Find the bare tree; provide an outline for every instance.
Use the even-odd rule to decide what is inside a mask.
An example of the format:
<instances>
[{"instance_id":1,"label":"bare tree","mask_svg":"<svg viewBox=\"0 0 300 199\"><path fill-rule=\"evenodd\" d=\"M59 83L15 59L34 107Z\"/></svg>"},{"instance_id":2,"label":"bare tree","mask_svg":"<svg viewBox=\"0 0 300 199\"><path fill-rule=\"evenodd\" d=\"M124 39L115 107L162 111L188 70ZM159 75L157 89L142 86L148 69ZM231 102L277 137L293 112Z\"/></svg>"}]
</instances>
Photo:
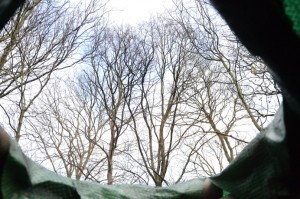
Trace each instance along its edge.
<instances>
[{"instance_id":1,"label":"bare tree","mask_svg":"<svg viewBox=\"0 0 300 199\"><path fill-rule=\"evenodd\" d=\"M193 121L185 120L187 114L185 111L185 105L182 100L186 89L189 85L190 76L195 66L190 62L191 56L188 49L190 46L186 38L179 34L175 34L174 26L166 21L162 23L157 22L149 24L147 32L149 36L148 40L150 51L150 62L144 62L143 70L140 71L141 75L140 81L136 87L138 90L137 99L140 101L135 100L136 108L134 109L132 105L132 100L127 103L132 117L131 129L134 133L136 138L140 159L148 174L156 186L160 186L181 181L183 176L190 161L190 157L195 153L196 149L201 143L201 135L198 140L192 143L193 148L185 152L186 157L181 164L180 172L176 177L168 176L168 171L173 164L172 160L179 149L183 146L185 141L195 135L193 128ZM154 53L154 59L152 59L152 50ZM133 110L139 110L137 115Z\"/></svg>"},{"instance_id":2,"label":"bare tree","mask_svg":"<svg viewBox=\"0 0 300 199\"><path fill-rule=\"evenodd\" d=\"M105 171L106 162L106 158L99 148L96 144L105 139L105 126L107 122L103 113L104 107L94 96L95 90L91 84L87 84L80 82L76 82L72 86L61 83L55 83L51 89L47 90L34 108L35 118L30 120L30 126L27 134L28 140L32 140L37 145L35 150L41 152L35 158L41 163L48 166L51 165L51 169L58 173L77 179L90 180L100 182L107 180L102 177Z\"/></svg>"},{"instance_id":3,"label":"bare tree","mask_svg":"<svg viewBox=\"0 0 300 199\"><path fill-rule=\"evenodd\" d=\"M130 28L107 28L106 30L99 32L95 32L90 47L88 63L90 67L85 73L84 78L88 81L92 82L97 92L95 97L98 97L104 105L107 118L109 122L108 128L110 133L108 137L109 142L107 147L102 148L106 156L108 162L107 169L107 183L112 184L118 179L114 179L113 169L114 157L119 151L124 152L121 146L120 140L122 135L126 131L131 120L125 105L126 105L126 99L131 95L132 87L139 77L138 70L141 60L139 54L139 45L134 35L131 33Z\"/></svg>"},{"instance_id":4,"label":"bare tree","mask_svg":"<svg viewBox=\"0 0 300 199\"><path fill-rule=\"evenodd\" d=\"M207 140L205 147L202 147L197 150L195 155L191 161L192 166L196 176L203 176L203 175L207 176L211 176L215 175L219 173L225 168L228 163L226 163L226 159L224 162L224 153L222 149L222 147L218 141L214 139L210 139L212 140Z\"/></svg>"},{"instance_id":5,"label":"bare tree","mask_svg":"<svg viewBox=\"0 0 300 199\"><path fill-rule=\"evenodd\" d=\"M191 54L189 61L193 60L196 66L190 74L189 82L186 86L184 94L181 98L188 110L187 114L193 125L193 129L199 129L198 136L202 134L206 134L201 146L193 149L193 153L190 159L193 165L197 165L199 170L194 169L195 172L202 175L212 175L219 171L232 161L237 154L246 144L250 136L243 135L244 128L249 129L248 118L257 131L261 131L274 115L280 103L280 91L272 79L265 66L259 58L251 56L228 29L206 1L199 0L191 1L175 1L176 8L174 12L170 12L170 17L164 19L174 26L172 34L178 34L177 38L185 38L190 46L184 49ZM212 157L205 156L204 151L208 151L214 154ZM184 145L191 149L191 143ZM200 139L195 137L194 144ZM222 160L224 156L227 161ZM218 150L213 147L220 147ZM189 157L189 153L184 154ZM175 125L178 126L178 120Z\"/></svg>"},{"instance_id":6,"label":"bare tree","mask_svg":"<svg viewBox=\"0 0 300 199\"><path fill-rule=\"evenodd\" d=\"M1 50L0 59L0 93L1 107L8 119L8 125L12 130L17 141L19 141L23 124L26 117L26 113L43 90L50 80L53 75L80 62L84 55L79 55L79 48L85 40L85 36L91 26L94 26L96 22L96 12L102 9L102 5L97 6L96 1L92 1L84 8L71 4L69 0L61 1L30 0L25 2L19 9L14 18L8 23L0 34L0 46Z\"/></svg>"},{"instance_id":7,"label":"bare tree","mask_svg":"<svg viewBox=\"0 0 300 199\"><path fill-rule=\"evenodd\" d=\"M186 33L195 48L197 54L219 66L220 70L227 75L227 78L234 87L233 91L238 97L237 103L243 107L248 117L254 126L259 132L268 121L267 117L272 117L277 109L280 102L280 92L272 79L270 74L267 72L266 67L257 57L251 56L228 29L223 22L211 8L208 1L203 0L197 0L193 1L189 1L189 4L184 1L177 1L176 13L173 18ZM265 102L257 103L257 97ZM276 102L271 105L270 101Z\"/></svg>"},{"instance_id":8,"label":"bare tree","mask_svg":"<svg viewBox=\"0 0 300 199\"><path fill-rule=\"evenodd\" d=\"M189 106L198 116L196 125L201 125L205 132L209 134L215 134L218 140L228 162L231 162L237 154L234 149L240 144L244 142L236 132L236 128L244 117L243 108L237 104L238 97L231 92L234 87L231 83L225 84L226 78L220 71L218 67L210 63L205 67L198 68L198 73L195 77L193 85L189 88L193 90L194 95L190 96L187 96ZM232 137L232 141L228 140ZM191 115L192 117L197 118L191 114ZM215 142L215 139L211 140Z\"/></svg>"}]
</instances>

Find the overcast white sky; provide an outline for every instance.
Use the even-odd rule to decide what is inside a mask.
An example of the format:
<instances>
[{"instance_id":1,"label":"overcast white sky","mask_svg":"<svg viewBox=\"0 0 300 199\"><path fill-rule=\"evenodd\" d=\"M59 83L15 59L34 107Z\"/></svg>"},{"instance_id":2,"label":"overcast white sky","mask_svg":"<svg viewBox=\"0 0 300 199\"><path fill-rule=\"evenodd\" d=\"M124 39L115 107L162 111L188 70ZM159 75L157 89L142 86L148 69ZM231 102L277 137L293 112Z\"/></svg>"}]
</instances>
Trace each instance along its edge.
<instances>
[{"instance_id":1,"label":"overcast white sky","mask_svg":"<svg viewBox=\"0 0 300 199\"><path fill-rule=\"evenodd\" d=\"M147 20L151 15L155 15L162 12L167 8L170 8L172 5L172 0L109 0L108 5L108 6L109 11L110 9L115 10L110 13L110 19L114 21L115 23L120 24L131 24L131 25Z\"/></svg>"}]
</instances>

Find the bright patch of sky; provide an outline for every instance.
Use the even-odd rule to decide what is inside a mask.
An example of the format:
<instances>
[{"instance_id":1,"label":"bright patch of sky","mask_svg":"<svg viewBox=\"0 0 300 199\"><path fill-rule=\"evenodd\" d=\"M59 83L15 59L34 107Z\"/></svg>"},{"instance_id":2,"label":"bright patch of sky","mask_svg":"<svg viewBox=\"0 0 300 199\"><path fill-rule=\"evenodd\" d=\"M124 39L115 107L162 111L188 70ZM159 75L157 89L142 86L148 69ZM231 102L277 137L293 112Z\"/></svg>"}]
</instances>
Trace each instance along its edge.
<instances>
[{"instance_id":1,"label":"bright patch of sky","mask_svg":"<svg viewBox=\"0 0 300 199\"><path fill-rule=\"evenodd\" d=\"M173 5L172 0L109 0L107 7L108 5L108 10L113 10L109 13L110 19L110 20L117 24L126 24L133 25L145 21L150 20L151 16L155 16L160 13L162 13Z\"/></svg>"}]
</instances>

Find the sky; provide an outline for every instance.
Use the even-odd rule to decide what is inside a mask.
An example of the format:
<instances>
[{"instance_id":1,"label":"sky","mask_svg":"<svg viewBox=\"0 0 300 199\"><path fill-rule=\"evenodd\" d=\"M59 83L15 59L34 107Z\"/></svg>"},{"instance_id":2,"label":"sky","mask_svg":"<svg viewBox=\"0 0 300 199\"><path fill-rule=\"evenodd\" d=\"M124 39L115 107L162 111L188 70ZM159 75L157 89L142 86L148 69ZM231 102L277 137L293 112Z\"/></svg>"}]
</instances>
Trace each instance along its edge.
<instances>
[{"instance_id":1,"label":"sky","mask_svg":"<svg viewBox=\"0 0 300 199\"><path fill-rule=\"evenodd\" d=\"M113 10L110 14L110 19L116 23L117 24L127 24L132 25L143 22L150 18L150 17L163 12L163 11L172 6L172 0L109 0L108 4L108 8L109 10Z\"/></svg>"}]
</instances>

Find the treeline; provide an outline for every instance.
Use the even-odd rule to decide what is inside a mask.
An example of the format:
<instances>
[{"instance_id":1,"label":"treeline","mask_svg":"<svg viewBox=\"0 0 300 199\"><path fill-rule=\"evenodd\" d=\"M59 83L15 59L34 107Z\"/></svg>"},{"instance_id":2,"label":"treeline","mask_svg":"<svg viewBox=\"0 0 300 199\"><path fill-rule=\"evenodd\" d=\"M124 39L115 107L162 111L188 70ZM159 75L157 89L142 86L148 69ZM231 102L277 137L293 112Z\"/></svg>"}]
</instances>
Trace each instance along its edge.
<instances>
[{"instance_id":1,"label":"treeline","mask_svg":"<svg viewBox=\"0 0 300 199\"><path fill-rule=\"evenodd\" d=\"M262 130L272 118L278 107L281 100L281 94L266 68L260 59L249 54L207 2L198 0L187 3L183 0L175 2L173 9L146 23L134 26L110 26L106 18L107 11L105 5L95 1L75 5L67 0L63 1L30 0L25 3L14 17L0 34L0 93L1 123L31 158L54 171L72 178L110 184L119 183L130 183L149 184L157 186L169 185L200 176L209 176L218 173L232 160L254 135Z\"/></svg>"}]
</instances>

